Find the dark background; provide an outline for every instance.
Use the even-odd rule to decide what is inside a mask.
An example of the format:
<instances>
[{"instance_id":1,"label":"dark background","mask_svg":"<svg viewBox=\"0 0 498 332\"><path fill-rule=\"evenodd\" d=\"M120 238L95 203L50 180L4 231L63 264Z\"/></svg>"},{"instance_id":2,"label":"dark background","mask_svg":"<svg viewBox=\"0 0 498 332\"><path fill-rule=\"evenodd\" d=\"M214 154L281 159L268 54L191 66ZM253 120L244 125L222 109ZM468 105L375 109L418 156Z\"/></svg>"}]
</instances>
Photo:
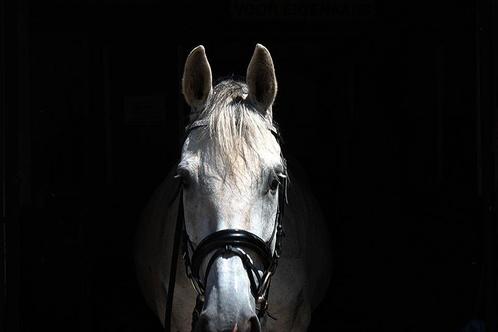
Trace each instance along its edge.
<instances>
[{"instance_id":1,"label":"dark background","mask_svg":"<svg viewBox=\"0 0 498 332\"><path fill-rule=\"evenodd\" d=\"M307 170L312 188L323 206L332 234L334 272L327 298L314 315L310 331L457 331L484 323L487 331L496 331L497 308L495 167L496 139L496 25L496 4L491 0L468 1L465 8L453 2L381 1L365 0L269 2L250 0L228 1L200 5L193 2L142 1L24 0L1 3L1 173L2 177L1 272L2 290L0 314L2 331L160 331L159 322L145 305L135 281L131 252L133 236L140 212L149 197L178 157L183 114L186 110L179 88L184 61L191 47L204 44L215 76L243 75L257 41L270 48L276 67L280 90L273 112L282 129L286 150Z\"/></svg>"}]
</instances>

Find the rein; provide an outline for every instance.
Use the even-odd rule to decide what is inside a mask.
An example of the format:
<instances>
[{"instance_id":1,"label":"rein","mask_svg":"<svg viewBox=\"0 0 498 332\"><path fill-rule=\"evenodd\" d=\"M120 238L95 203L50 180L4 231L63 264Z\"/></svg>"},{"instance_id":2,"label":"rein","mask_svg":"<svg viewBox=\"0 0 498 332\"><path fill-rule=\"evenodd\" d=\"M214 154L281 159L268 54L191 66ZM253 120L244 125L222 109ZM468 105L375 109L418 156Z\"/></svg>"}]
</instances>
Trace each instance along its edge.
<instances>
[{"instance_id":1,"label":"rein","mask_svg":"<svg viewBox=\"0 0 498 332\"><path fill-rule=\"evenodd\" d=\"M274 319L267 311L268 307L268 298L272 275L275 273L282 250L282 239L285 235L282 224L284 207L287 202L287 175L279 175L280 183L278 190L278 206L272 234L269 240L265 241L253 233L239 229L226 229L215 232L207 236L195 247L186 231L183 204L183 189L181 179L178 179L176 194L170 206L174 201L178 201L178 209L173 246L169 280L164 318L164 331L171 332L171 320L178 259L180 252L181 242L183 242L182 253L187 276L197 294L195 307L192 314L192 331L193 331L205 301L205 289L210 269L215 260L223 255L230 254L237 256L241 259L250 281L251 292L256 302L257 315L260 320L266 315ZM205 120L197 120L185 128L184 142L192 130L208 125ZM250 250L262 263L264 269L261 275L252 258L245 250ZM200 276L201 264L210 253L213 253L209 260L202 280ZM279 145L281 141L278 131L270 125L268 128L276 138ZM271 250L271 244L275 238L275 249Z\"/></svg>"}]
</instances>

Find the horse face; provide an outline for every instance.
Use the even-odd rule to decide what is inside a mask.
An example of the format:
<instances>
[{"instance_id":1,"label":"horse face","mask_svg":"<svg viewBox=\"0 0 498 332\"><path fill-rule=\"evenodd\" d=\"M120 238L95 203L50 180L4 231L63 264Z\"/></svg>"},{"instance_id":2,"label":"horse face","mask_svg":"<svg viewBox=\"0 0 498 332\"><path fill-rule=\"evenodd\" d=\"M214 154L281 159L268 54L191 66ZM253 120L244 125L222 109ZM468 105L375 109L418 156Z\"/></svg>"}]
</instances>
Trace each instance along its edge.
<instances>
[{"instance_id":1,"label":"horse face","mask_svg":"<svg viewBox=\"0 0 498 332\"><path fill-rule=\"evenodd\" d=\"M183 198L186 232L195 245L214 232L226 229L246 230L266 241L272 241L278 205L279 174L284 172L279 143L267 128L271 118L271 108L276 92L276 82L271 57L265 48L258 44L248 69L247 83L223 81L213 89L211 85L211 71L203 47L194 49L187 60L183 81L183 89L187 103L192 107L191 120L205 117L207 128L197 129L190 132L183 146L181 161L176 172L183 181ZM206 280L205 302L197 326L197 331L260 331L260 324L256 314L255 298L251 292L248 274L239 256L228 253L215 259L206 276L207 263L211 255L205 258L201 267L201 278ZM256 260L254 264L262 269L261 263ZM258 257L246 252L252 257Z\"/></svg>"},{"instance_id":2,"label":"horse face","mask_svg":"<svg viewBox=\"0 0 498 332\"><path fill-rule=\"evenodd\" d=\"M272 239L278 203L278 179L277 175L280 165L275 163L278 156L268 155L263 167L255 172L260 176L245 174L241 176L226 176L217 169L216 161L205 160L196 153L196 146L209 144L198 137L200 133L193 133L185 145L182 162L178 171L184 180L183 196L186 230L194 244L199 244L202 239L215 232L225 229L239 229L248 231L267 241ZM223 331L236 326L242 331L251 330L243 326L254 326L257 322L255 307L255 300L251 292L249 278L240 258L233 255L224 255L215 260L207 275L205 305L201 318L202 326L215 326L206 330ZM205 273L210 256L208 255L204 260L201 270L201 278L206 279ZM253 261L262 270L261 262ZM257 258L253 253L248 252L252 258Z\"/></svg>"}]
</instances>

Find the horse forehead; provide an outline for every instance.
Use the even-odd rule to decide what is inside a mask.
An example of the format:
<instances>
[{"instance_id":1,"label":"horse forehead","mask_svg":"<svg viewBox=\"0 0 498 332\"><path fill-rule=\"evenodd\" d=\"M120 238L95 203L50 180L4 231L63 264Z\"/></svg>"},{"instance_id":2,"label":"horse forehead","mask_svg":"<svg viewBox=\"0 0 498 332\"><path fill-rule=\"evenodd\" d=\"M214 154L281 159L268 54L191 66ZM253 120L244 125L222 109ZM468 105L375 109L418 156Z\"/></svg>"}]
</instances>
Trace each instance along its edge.
<instances>
[{"instance_id":1,"label":"horse forehead","mask_svg":"<svg viewBox=\"0 0 498 332\"><path fill-rule=\"evenodd\" d=\"M182 159L180 164L194 170L198 169L202 167L209 169L211 164L214 171L214 165L217 165L220 157L215 154L205 153L206 158L201 161L201 151L210 151L210 145L211 143L204 133L196 132L192 132L185 140L182 151ZM251 168L259 167L264 169L276 167L281 164L280 149L279 143L274 140L265 141L265 144L261 145L256 155L251 153L247 155L243 155L236 151L237 157L231 159L235 161L233 165L235 171L246 172L248 165L255 165ZM247 159L251 158L255 160Z\"/></svg>"}]
</instances>

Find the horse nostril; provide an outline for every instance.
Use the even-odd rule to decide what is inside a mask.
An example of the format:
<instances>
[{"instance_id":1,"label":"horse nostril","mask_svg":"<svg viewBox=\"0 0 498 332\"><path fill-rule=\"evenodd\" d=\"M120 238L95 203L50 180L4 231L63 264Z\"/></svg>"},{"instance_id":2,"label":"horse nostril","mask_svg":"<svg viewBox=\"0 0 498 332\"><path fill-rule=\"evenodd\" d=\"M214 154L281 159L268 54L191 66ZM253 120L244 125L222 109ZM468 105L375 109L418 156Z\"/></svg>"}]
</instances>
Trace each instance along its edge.
<instances>
[{"instance_id":1,"label":"horse nostril","mask_svg":"<svg viewBox=\"0 0 498 332\"><path fill-rule=\"evenodd\" d=\"M201 315L198 320L195 327L195 332L210 332L207 316Z\"/></svg>"},{"instance_id":2,"label":"horse nostril","mask_svg":"<svg viewBox=\"0 0 498 332\"><path fill-rule=\"evenodd\" d=\"M248 332L261 332L261 326L259 320L256 316L254 316L249 319L249 327Z\"/></svg>"},{"instance_id":3,"label":"horse nostril","mask_svg":"<svg viewBox=\"0 0 498 332\"><path fill-rule=\"evenodd\" d=\"M201 315L198 320L195 327L195 332L213 332L217 331L226 332L261 332L261 326L258 318L255 316L252 317L244 323L235 324L234 328L226 329L215 328L215 324L210 324L209 318L205 315Z\"/></svg>"}]
</instances>

